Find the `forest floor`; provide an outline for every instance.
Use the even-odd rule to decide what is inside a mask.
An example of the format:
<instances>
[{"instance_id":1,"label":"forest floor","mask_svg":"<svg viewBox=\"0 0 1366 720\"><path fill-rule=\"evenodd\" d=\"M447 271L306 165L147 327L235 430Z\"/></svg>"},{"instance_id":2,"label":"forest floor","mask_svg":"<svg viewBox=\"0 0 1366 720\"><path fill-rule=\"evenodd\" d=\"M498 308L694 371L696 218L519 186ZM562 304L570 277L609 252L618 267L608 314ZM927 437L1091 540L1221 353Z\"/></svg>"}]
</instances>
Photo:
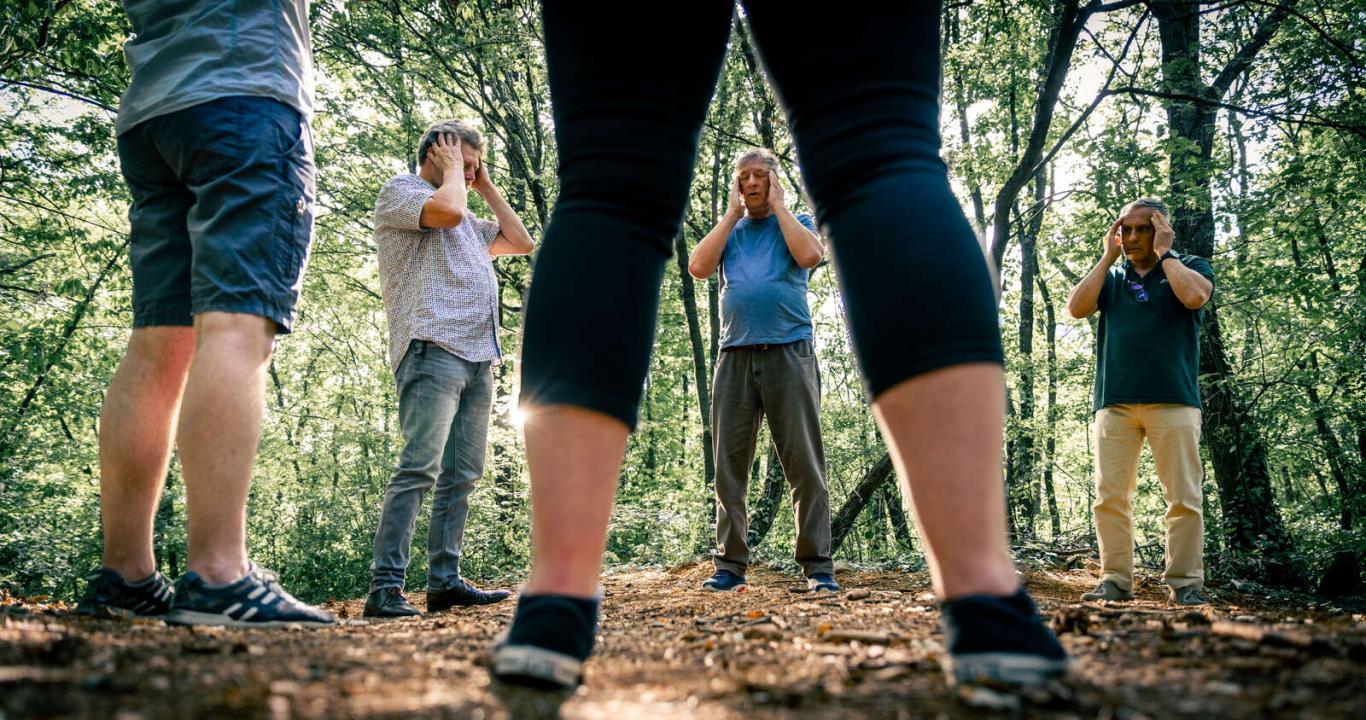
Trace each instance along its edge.
<instances>
[{"instance_id":1,"label":"forest floor","mask_svg":"<svg viewBox=\"0 0 1366 720\"><path fill-rule=\"evenodd\" d=\"M620 573L605 578L605 610L597 653L578 692L553 694L507 687L492 681L484 665L487 648L514 608L512 603L411 619L373 622L362 619L360 599L326 604L343 620L338 628L307 631L250 631L169 627L158 621L115 622L75 617L69 607L0 597L0 720L35 717L97 717L121 720L203 717L322 718L376 717L565 718L875 718L1025 716L1067 718L1366 717L1366 616L1216 587L1214 604L1194 611L1167 606L1164 589L1149 580L1140 584L1138 601L1119 605L1077 602L1078 595L1094 585L1095 575L1084 570L1029 572L1027 585L1076 661L1066 680L1026 692L947 688L936 660L943 651L937 613L925 573L842 572L846 592L836 596L807 594L794 577L755 567L750 592L718 594L698 590L711 565L699 565ZM420 608L425 597L414 592L409 598Z\"/></svg>"}]
</instances>

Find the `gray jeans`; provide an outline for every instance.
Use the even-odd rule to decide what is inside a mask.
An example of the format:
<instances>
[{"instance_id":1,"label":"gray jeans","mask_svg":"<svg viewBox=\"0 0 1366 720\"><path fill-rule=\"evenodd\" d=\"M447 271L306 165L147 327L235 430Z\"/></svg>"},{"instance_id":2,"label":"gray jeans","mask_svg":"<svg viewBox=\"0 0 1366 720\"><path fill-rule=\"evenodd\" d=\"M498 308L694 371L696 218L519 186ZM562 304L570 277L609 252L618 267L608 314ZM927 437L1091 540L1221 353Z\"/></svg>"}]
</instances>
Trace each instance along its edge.
<instances>
[{"instance_id":1,"label":"gray jeans","mask_svg":"<svg viewBox=\"0 0 1366 720\"><path fill-rule=\"evenodd\" d=\"M429 567L428 591L446 590L460 583L459 565L463 535L474 483L483 475L493 386L490 362L468 362L426 341L413 341L396 371L400 423L405 443L387 490L375 539L371 591L387 587L403 587L415 520L427 490L435 486L428 538Z\"/></svg>"},{"instance_id":2,"label":"gray jeans","mask_svg":"<svg viewBox=\"0 0 1366 720\"><path fill-rule=\"evenodd\" d=\"M717 357L712 399L717 505L717 548L713 558L716 567L743 575L749 563L747 501L749 473L754 458L761 419L766 416L784 474L790 486L797 534L795 556L805 575L833 573L829 495L820 425L820 377L812 342L807 340L759 349L723 350Z\"/></svg>"}]
</instances>

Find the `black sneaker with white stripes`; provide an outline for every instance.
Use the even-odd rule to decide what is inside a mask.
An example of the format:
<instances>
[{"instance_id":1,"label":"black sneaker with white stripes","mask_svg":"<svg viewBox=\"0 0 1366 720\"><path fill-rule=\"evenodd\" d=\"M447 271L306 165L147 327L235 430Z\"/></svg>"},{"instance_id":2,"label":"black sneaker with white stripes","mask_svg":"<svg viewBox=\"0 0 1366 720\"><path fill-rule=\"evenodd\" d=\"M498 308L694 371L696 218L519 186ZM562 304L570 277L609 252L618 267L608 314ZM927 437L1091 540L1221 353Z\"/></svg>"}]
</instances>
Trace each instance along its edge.
<instances>
[{"instance_id":1,"label":"black sneaker with white stripes","mask_svg":"<svg viewBox=\"0 0 1366 720\"><path fill-rule=\"evenodd\" d=\"M76 612L81 615L97 617L130 619L162 616L167 613L173 596L172 586L167 578L155 571L148 577L135 583L127 583L121 574L109 568L101 568L87 577L88 583L85 594L79 602Z\"/></svg>"},{"instance_id":2,"label":"black sneaker with white stripes","mask_svg":"<svg viewBox=\"0 0 1366 720\"><path fill-rule=\"evenodd\" d=\"M291 626L329 626L335 623L334 617L327 612L299 601L283 589L274 573L251 563L249 572L241 579L225 585L210 585L195 572L188 572L177 581L175 597L165 621L174 624L223 626L243 628L275 628Z\"/></svg>"}]
</instances>

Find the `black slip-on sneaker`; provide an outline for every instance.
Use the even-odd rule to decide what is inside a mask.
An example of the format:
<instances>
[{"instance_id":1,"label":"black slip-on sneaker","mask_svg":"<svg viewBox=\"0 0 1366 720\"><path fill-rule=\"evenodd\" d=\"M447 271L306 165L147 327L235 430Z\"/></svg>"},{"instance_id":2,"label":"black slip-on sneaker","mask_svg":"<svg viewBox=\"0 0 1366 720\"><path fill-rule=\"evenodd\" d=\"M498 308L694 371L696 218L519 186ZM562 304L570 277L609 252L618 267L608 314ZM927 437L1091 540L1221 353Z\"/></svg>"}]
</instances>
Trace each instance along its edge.
<instances>
[{"instance_id":1,"label":"black slip-on sneaker","mask_svg":"<svg viewBox=\"0 0 1366 720\"><path fill-rule=\"evenodd\" d=\"M1028 594L1023 588L1010 596L969 595L944 602L941 608L948 653L942 663L949 683L1026 686L1039 684L1061 676L1067 671L1069 659L1053 633L1045 626Z\"/></svg>"},{"instance_id":2,"label":"black slip-on sneaker","mask_svg":"<svg viewBox=\"0 0 1366 720\"><path fill-rule=\"evenodd\" d=\"M549 689L577 687L582 681L583 665L592 652L596 634L599 605L599 598L582 598L554 595L523 595L520 599L510 626L494 643L491 660L493 676L505 682Z\"/></svg>"}]
</instances>

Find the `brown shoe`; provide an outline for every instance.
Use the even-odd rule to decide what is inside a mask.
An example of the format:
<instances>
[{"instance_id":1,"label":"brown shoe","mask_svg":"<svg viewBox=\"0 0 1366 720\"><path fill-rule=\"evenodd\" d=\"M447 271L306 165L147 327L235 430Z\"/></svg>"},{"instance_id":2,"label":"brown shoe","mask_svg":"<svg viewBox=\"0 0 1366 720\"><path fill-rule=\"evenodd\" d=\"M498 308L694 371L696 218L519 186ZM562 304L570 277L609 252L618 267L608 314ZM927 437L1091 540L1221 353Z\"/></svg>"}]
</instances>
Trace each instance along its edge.
<instances>
[{"instance_id":1,"label":"brown shoe","mask_svg":"<svg viewBox=\"0 0 1366 720\"><path fill-rule=\"evenodd\" d=\"M1083 600L1095 601L1099 600L1110 601L1124 601L1133 600L1134 596L1131 590L1125 590L1120 588L1114 581L1108 580L1104 580L1093 590L1081 596Z\"/></svg>"},{"instance_id":2,"label":"brown shoe","mask_svg":"<svg viewBox=\"0 0 1366 720\"><path fill-rule=\"evenodd\" d=\"M1209 604L1210 600L1200 587L1192 586L1184 586L1170 589L1169 600L1174 604L1184 606L1197 606Z\"/></svg>"}]
</instances>

